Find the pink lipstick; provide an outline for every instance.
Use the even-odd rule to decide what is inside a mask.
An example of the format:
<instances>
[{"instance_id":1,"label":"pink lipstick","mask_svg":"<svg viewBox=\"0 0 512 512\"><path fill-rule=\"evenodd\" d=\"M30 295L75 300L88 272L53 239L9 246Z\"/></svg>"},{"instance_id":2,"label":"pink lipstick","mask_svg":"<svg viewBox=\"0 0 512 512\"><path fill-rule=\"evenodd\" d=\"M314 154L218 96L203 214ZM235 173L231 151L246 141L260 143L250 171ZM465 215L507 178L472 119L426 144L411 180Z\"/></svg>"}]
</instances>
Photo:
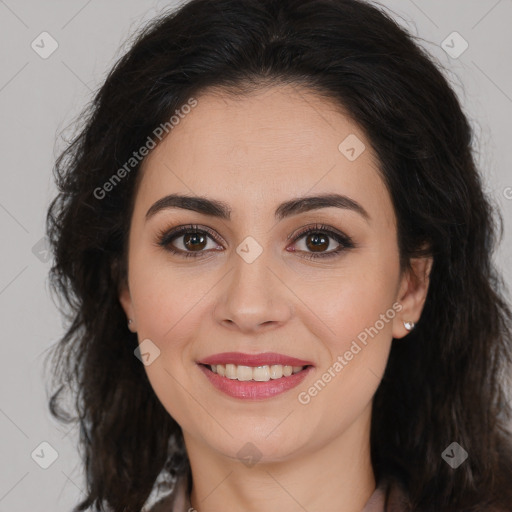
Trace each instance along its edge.
<instances>
[{"instance_id":1,"label":"pink lipstick","mask_svg":"<svg viewBox=\"0 0 512 512\"><path fill-rule=\"evenodd\" d=\"M216 389L232 397L244 399L260 400L272 397L296 387L313 370L312 362L293 357L271 352L256 354L249 354L237 352L226 352L207 357L198 361L199 368Z\"/></svg>"}]
</instances>

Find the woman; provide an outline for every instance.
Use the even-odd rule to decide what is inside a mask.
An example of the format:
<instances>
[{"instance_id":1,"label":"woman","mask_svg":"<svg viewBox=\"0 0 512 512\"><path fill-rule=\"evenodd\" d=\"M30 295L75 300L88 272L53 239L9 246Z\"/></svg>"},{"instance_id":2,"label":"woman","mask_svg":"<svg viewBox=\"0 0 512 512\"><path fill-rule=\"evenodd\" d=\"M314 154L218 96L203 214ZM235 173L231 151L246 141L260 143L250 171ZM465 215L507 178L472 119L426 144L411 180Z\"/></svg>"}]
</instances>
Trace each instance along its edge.
<instances>
[{"instance_id":1,"label":"woman","mask_svg":"<svg viewBox=\"0 0 512 512\"><path fill-rule=\"evenodd\" d=\"M56 351L54 372L62 380L49 405L59 419L70 419L57 403L65 386L74 385L87 478L87 495L76 511L91 507L120 511L246 510L443 511L512 510L512 457L510 397L505 394L511 367L511 312L492 258L497 232L491 204L484 194L471 150L472 132L453 90L425 52L385 12L358 0L194 0L148 25L106 79L89 110L82 131L56 164L59 193L48 211L48 233L54 247L53 285L71 309L70 324Z\"/></svg>"}]
</instances>

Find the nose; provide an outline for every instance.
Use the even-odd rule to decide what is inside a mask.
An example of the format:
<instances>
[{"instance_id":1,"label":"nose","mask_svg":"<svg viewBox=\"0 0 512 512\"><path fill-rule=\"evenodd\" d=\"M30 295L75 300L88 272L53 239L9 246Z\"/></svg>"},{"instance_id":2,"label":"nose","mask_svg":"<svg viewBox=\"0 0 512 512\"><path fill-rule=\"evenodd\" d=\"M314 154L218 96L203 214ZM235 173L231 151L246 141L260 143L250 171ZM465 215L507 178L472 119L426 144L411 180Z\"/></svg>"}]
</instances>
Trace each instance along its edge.
<instances>
[{"instance_id":1,"label":"nose","mask_svg":"<svg viewBox=\"0 0 512 512\"><path fill-rule=\"evenodd\" d=\"M271 252L265 251L250 264L237 254L233 254L233 262L234 268L229 272L224 281L224 285L218 288L218 296L214 314L216 321L225 327L245 333L253 333L279 327L288 321L293 313L292 294L285 284L277 269L271 268L269 259L266 254Z\"/></svg>"}]
</instances>

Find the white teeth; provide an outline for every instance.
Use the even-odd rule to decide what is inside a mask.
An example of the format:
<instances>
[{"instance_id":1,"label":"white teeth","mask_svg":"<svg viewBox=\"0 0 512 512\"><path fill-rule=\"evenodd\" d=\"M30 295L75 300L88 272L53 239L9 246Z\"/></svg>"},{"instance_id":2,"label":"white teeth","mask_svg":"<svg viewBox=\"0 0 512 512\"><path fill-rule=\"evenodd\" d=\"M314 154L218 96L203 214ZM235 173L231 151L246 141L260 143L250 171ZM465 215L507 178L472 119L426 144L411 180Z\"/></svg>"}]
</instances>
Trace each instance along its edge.
<instances>
[{"instance_id":1,"label":"white teeth","mask_svg":"<svg viewBox=\"0 0 512 512\"><path fill-rule=\"evenodd\" d=\"M246 381L253 380L263 382L273 379L278 379L283 377L287 377L300 371L305 367L300 366L280 365L269 365L254 367L241 365L227 364L225 365L219 364L210 366L211 370L219 375L233 380Z\"/></svg>"},{"instance_id":2,"label":"white teeth","mask_svg":"<svg viewBox=\"0 0 512 512\"><path fill-rule=\"evenodd\" d=\"M281 378L283 375L283 366L281 365L272 365L270 368L270 378L275 379Z\"/></svg>"},{"instance_id":3,"label":"white teeth","mask_svg":"<svg viewBox=\"0 0 512 512\"><path fill-rule=\"evenodd\" d=\"M225 376L228 378L233 379L237 379L237 372L236 365L232 364L226 364L225 367Z\"/></svg>"},{"instance_id":4,"label":"white teeth","mask_svg":"<svg viewBox=\"0 0 512 512\"><path fill-rule=\"evenodd\" d=\"M253 380L258 381L266 381L270 380L270 371L268 366L263 366L259 367L255 367L252 371L252 376Z\"/></svg>"},{"instance_id":5,"label":"white teeth","mask_svg":"<svg viewBox=\"0 0 512 512\"><path fill-rule=\"evenodd\" d=\"M237 365L237 377L239 381L247 381L252 379L253 375L253 371L251 367L239 365L238 367Z\"/></svg>"}]
</instances>

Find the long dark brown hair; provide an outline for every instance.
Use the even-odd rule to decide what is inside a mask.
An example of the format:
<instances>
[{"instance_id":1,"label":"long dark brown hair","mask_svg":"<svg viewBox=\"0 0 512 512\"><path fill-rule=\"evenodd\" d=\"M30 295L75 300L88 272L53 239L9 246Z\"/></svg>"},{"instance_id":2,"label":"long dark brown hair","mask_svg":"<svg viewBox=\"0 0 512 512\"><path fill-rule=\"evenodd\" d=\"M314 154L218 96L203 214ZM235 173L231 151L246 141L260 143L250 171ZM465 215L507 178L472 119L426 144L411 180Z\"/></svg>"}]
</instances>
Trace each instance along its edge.
<instances>
[{"instance_id":1,"label":"long dark brown hair","mask_svg":"<svg viewBox=\"0 0 512 512\"><path fill-rule=\"evenodd\" d=\"M50 274L52 289L62 300L61 309L67 321L65 333L51 354L53 376L50 409L59 420L78 422L87 482L86 497L75 510L140 511L166 461L169 443L174 442L172 472L191 474L180 427L159 402L134 351L138 338L127 329L125 314L118 300L119 285L126 279L126 246L140 162L107 188L106 184L153 132L192 97L214 86L242 95L253 88L277 84L299 84L338 103L364 131L378 157L381 174L391 196L396 216L401 267L406 270L412 257L432 254L434 261L423 315L406 340L393 342L386 372L374 398L371 434L371 456L376 479L388 478L405 489L415 511L466 511L512 509L512 476L511 405L506 393L512 366L512 313L507 302L505 285L491 258L503 231L501 214L484 193L473 155L474 133L441 67L382 7L357 0L192 0L176 10L160 16L141 29L128 52L117 62L81 118L77 134L55 163L55 175L59 192L48 209L47 231L55 254ZM441 458L442 452L455 441L469 453L468 459L455 470ZM73 413L61 406L66 390L74 397Z\"/></svg>"}]
</instances>

